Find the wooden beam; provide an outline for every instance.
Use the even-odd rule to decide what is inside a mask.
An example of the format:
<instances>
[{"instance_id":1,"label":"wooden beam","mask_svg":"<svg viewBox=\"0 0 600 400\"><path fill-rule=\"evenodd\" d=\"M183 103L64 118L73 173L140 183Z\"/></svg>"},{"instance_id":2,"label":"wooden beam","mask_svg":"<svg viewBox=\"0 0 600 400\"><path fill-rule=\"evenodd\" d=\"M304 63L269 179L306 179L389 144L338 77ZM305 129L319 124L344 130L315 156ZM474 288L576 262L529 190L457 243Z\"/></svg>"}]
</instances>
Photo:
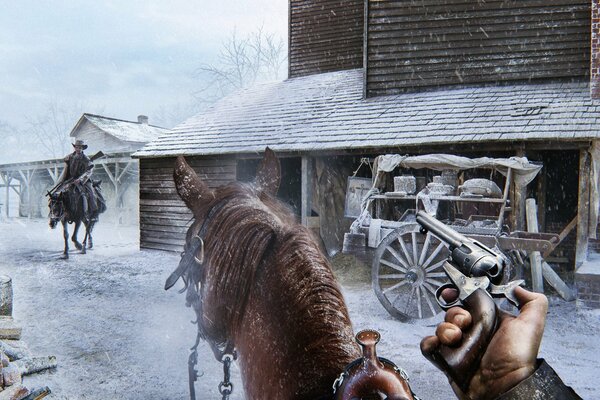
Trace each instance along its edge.
<instances>
[{"instance_id":1,"label":"wooden beam","mask_svg":"<svg viewBox=\"0 0 600 400\"><path fill-rule=\"evenodd\" d=\"M112 183L116 186L116 178L113 174L108 167L106 163L102 163L104 164L101 164L108 176Z\"/></svg>"},{"instance_id":2,"label":"wooden beam","mask_svg":"<svg viewBox=\"0 0 600 400\"><path fill-rule=\"evenodd\" d=\"M575 269L579 268L587 258L588 244L589 217L590 197L590 185L589 187L590 178L591 158L587 149L585 150L580 150L579 177L578 203L577 226L576 248L575 261Z\"/></svg>"},{"instance_id":3,"label":"wooden beam","mask_svg":"<svg viewBox=\"0 0 600 400\"><path fill-rule=\"evenodd\" d=\"M135 164L135 161L132 160L131 159L119 174L117 178L117 181L121 181L121 179L125 173L129 170L131 166Z\"/></svg>"},{"instance_id":4,"label":"wooden beam","mask_svg":"<svg viewBox=\"0 0 600 400\"><path fill-rule=\"evenodd\" d=\"M562 242L577 225L577 216L571 220L563 230L559 233L558 237L559 237L557 242L552 242L552 247L542 255L546 259L554 250Z\"/></svg>"},{"instance_id":5,"label":"wooden beam","mask_svg":"<svg viewBox=\"0 0 600 400\"><path fill-rule=\"evenodd\" d=\"M535 292L542 293L544 292L543 285L542 259L540 252L534 251L529 254L531 268L532 282L532 287ZM538 233L537 208L535 201L535 199L526 199L526 206L527 228L528 232Z\"/></svg>"},{"instance_id":6,"label":"wooden beam","mask_svg":"<svg viewBox=\"0 0 600 400\"><path fill-rule=\"evenodd\" d=\"M301 221L304 226L307 226L308 222L308 218L311 216L312 208L312 198L313 176L312 158L308 156L302 156L301 165Z\"/></svg>"},{"instance_id":7,"label":"wooden beam","mask_svg":"<svg viewBox=\"0 0 600 400\"><path fill-rule=\"evenodd\" d=\"M546 280L559 294L563 299L567 301L571 301L575 299L575 295L573 291L562 281L558 275L546 261L542 261L542 270L543 276Z\"/></svg>"}]
</instances>

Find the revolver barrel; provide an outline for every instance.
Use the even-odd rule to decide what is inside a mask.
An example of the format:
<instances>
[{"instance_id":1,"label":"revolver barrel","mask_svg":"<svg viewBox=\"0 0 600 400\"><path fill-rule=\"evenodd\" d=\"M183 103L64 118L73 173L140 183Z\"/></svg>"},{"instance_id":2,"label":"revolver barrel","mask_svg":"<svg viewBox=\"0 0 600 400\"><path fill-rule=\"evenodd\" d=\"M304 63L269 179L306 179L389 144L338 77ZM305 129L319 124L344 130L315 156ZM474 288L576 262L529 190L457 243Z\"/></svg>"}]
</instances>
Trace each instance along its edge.
<instances>
[{"instance_id":1,"label":"revolver barrel","mask_svg":"<svg viewBox=\"0 0 600 400\"><path fill-rule=\"evenodd\" d=\"M416 221L426 230L434 234L449 245L451 251L459 247L464 243L470 241L470 239L454 230L423 211L419 211L416 217Z\"/></svg>"}]
</instances>

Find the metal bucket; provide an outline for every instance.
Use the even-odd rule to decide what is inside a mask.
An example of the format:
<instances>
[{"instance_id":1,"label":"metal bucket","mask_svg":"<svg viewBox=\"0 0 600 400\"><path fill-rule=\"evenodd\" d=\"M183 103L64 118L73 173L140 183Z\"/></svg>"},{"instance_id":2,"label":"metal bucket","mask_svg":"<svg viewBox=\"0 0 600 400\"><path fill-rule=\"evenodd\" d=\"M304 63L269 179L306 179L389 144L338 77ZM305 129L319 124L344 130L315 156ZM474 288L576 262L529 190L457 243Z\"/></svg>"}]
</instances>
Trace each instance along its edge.
<instances>
[{"instance_id":1,"label":"metal bucket","mask_svg":"<svg viewBox=\"0 0 600 400\"><path fill-rule=\"evenodd\" d=\"M12 288L12 281L10 277L6 275L0 275L0 316L12 316L13 293Z\"/></svg>"},{"instance_id":2,"label":"metal bucket","mask_svg":"<svg viewBox=\"0 0 600 400\"><path fill-rule=\"evenodd\" d=\"M365 250L366 242L366 235L362 233L345 233L344 236L342 251L343 254L350 254L355 256L362 261L364 261L366 257L366 248Z\"/></svg>"}]
</instances>

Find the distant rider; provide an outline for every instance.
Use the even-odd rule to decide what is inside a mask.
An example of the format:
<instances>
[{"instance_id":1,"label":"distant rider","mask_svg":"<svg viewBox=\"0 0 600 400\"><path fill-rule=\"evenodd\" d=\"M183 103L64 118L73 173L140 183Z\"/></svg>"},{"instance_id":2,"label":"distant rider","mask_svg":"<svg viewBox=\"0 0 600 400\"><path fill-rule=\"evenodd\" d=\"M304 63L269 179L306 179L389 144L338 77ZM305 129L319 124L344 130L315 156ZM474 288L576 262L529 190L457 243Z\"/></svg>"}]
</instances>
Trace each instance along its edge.
<instances>
[{"instance_id":1,"label":"distant rider","mask_svg":"<svg viewBox=\"0 0 600 400\"><path fill-rule=\"evenodd\" d=\"M98 211L98 200L102 201L97 195L92 183L91 177L93 169L93 164L89 157L82 152L88 147L83 140L77 140L72 145L75 151L64 158L66 166L58 181L59 186L56 192L67 191L72 187L83 197L83 211L86 216L91 219L97 219Z\"/></svg>"}]
</instances>

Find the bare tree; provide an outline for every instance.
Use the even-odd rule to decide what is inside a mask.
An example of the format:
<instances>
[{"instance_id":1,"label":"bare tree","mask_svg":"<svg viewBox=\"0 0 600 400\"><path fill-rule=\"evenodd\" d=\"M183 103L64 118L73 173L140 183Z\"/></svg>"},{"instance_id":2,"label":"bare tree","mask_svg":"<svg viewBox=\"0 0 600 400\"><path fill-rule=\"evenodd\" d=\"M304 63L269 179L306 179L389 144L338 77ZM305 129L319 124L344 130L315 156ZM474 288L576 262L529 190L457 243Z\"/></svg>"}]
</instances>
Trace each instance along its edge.
<instances>
[{"instance_id":1,"label":"bare tree","mask_svg":"<svg viewBox=\"0 0 600 400\"><path fill-rule=\"evenodd\" d=\"M206 77L207 85L194 94L199 102L212 102L218 98L222 97L233 91L250 86L261 81L279 79L282 69L287 58L283 39L273 34L265 32L262 26L246 37L239 37L236 31L223 43L217 64L203 64L197 70L197 76Z\"/></svg>"},{"instance_id":2,"label":"bare tree","mask_svg":"<svg viewBox=\"0 0 600 400\"><path fill-rule=\"evenodd\" d=\"M70 151L70 139L69 135L71 130L83 112L84 104L77 104L74 106L67 106L55 100L46 104L45 111L37 116L27 118L27 130L35 140L42 152L42 156L50 158L58 158L62 157Z\"/></svg>"}]
</instances>

